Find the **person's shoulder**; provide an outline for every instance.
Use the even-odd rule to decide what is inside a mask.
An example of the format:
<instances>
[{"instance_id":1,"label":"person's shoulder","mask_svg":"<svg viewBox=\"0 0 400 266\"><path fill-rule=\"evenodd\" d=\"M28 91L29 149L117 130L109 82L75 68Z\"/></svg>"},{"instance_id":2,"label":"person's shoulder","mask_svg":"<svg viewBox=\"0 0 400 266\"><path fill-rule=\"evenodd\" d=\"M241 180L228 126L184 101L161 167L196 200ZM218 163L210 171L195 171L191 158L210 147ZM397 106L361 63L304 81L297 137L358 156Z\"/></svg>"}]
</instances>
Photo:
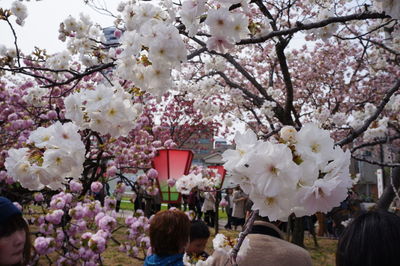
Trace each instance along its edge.
<instances>
[{"instance_id":1,"label":"person's shoulder","mask_svg":"<svg viewBox=\"0 0 400 266\"><path fill-rule=\"evenodd\" d=\"M259 256L265 260L269 262L270 265L285 266L293 265L304 266L311 266L312 262L311 257L308 251L301 247L291 243L285 240L272 236L268 235L256 234L251 234L246 237L250 240L251 252L255 254L248 254L249 259L252 260L252 258ZM269 252L265 253L268 248Z\"/></svg>"}]
</instances>

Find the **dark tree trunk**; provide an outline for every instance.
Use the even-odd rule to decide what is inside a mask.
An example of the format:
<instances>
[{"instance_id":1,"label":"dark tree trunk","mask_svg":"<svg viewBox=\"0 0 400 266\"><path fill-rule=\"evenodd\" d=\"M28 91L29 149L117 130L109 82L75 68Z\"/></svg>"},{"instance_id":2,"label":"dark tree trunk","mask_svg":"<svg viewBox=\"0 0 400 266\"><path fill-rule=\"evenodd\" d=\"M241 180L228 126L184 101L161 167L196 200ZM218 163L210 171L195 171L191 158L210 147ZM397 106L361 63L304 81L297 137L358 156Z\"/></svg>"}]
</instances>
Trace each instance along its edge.
<instances>
[{"instance_id":1,"label":"dark tree trunk","mask_svg":"<svg viewBox=\"0 0 400 266\"><path fill-rule=\"evenodd\" d=\"M306 216L305 218L306 220L308 229L310 234L312 235L315 247L319 247L317 239L317 236L315 231L315 227L311 216Z\"/></svg>"},{"instance_id":2,"label":"dark tree trunk","mask_svg":"<svg viewBox=\"0 0 400 266\"><path fill-rule=\"evenodd\" d=\"M395 193L392 186L390 182L389 182L384 190L382 195L378 201L377 206L378 209L383 209L387 210L395 197ZM392 174L390 178L392 179L393 185L394 186L396 190L398 190L400 185L400 167L397 167L392 170Z\"/></svg>"},{"instance_id":3,"label":"dark tree trunk","mask_svg":"<svg viewBox=\"0 0 400 266\"><path fill-rule=\"evenodd\" d=\"M215 234L216 236L219 232L219 204L221 200L221 193L219 190L216 194L215 207L215 211L216 209L214 216L215 214L214 223Z\"/></svg>"},{"instance_id":4,"label":"dark tree trunk","mask_svg":"<svg viewBox=\"0 0 400 266\"><path fill-rule=\"evenodd\" d=\"M292 233L292 240L291 242L299 246L304 247L304 218L302 217L298 217L294 218L294 225Z\"/></svg>"}]
</instances>

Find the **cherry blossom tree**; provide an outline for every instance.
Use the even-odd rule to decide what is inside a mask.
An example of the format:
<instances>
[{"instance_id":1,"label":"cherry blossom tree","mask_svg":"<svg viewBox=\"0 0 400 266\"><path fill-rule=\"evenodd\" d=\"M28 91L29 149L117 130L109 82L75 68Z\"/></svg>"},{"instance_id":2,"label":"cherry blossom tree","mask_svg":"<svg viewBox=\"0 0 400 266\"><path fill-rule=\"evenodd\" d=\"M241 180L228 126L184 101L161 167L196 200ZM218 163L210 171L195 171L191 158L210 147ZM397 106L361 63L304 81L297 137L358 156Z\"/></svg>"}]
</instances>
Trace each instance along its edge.
<instances>
[{"instance_id":1,"label":"cherry blossom tree","mask_svg":"<svg viewBox=\"0 0 400 266\"><path fill-rule=\"evenodd\" d=\"M147 235L148 220L140 214L124 221L129 234L127 241L121 244L112 236L117 227L116 215L112 212L113 198L102 198L103 206L92 198L104 192L104 186L110 179L121 178L131 185L124 174L144 171L137 182L147 190L157 193L152 181L158 175L150 166L158 148L179 147L204 128L216 134L230 134L237 120L246 123L254 131L236 135L237 150L225 154L226 168L233 173L255 203L254 210L273 219L283 219L291 213L300 216L318 211L328 211L342 200L351 185L348 170L350 157L362 161L361 153L367 149L373 151L382 144L397 148L400 136L399 113L400 103L399 32L400 4L393 0L356 1L334 0L273 0L269 1L249 0L123 1L116 11L108 10L89 0L87 4L115 18L115 36L120 42L108 44L101 28L87 16L63 18L59 28L59 39L66 43L67 50L50 55L38 47L30 54L22 53L14 27L22 27L29 12L22 1L15 1L11 6L0 9L0 22L7 24L14 39L14 47L0 46L0 137L0 177L2 194L28 205L32 202L50 207L33 220L40 228L35 241L36 260L60 249L59 263L74 263L80 260L88 265L99 263L108 241L117 241L121 246L121 250L135 257L145 254L150 247ZM398 193L399 163L393 158L367 162L394 169L389 186L378 205L385 209ZM290 200L279 196L299 187L297 199L303 206L292 205ZM245 233L231 252L234 263ZM315 197L325 199L326 206L316 204ZM195 171L189 180L201 180ZM302 168L302 176L292 170ZM254 214L245 231L250 230Z\"/></svg>"}]
</instances>

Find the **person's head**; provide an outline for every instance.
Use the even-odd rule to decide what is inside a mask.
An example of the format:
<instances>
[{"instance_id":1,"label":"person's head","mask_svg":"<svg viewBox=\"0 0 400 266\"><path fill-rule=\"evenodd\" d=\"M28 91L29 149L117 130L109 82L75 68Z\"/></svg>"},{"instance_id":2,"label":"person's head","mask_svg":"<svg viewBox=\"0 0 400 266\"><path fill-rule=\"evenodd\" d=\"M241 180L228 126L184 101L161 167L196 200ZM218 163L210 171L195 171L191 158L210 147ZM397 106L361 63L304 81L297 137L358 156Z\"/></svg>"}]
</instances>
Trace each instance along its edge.
<instances>
[{"instance_id":1,"label":"person's head","mask_svg":"<svg viewBox=\"0 0 400 266\"><path fill-rule=\"evenodd\" d=\"M398 255L400 248L400 217L392 213L381 211L372 211L362 214L349 224L339 239L336 255L336 262L337 266L370 266L381 265L390 266L399 265L398 259Z\"/></svg>"},{"instance_id":2,"label":"person's head","mask_svg":"<svg viewBox=\"0 0 400 266\"><path fill-rule=\"evenodd\" d=\"M186 251L189 254L199 255L204 252L208 239L210 236L210 232L207 225L202 221L200 220L196 220L191 223L190 232L190 241Z\"/></svg>"},{"instance_id":3,"label":"person's head","mask_svg":"<svg viewBox=\"0 0 400 266\"><path fill-rule=\"evenodd\" d=\"M230 195L233 193L233 189L231 188L227 188L226 191L227 194Z\"/></svg>"},{"instance_id":4,"label":"person's head","mask_svg":"<svg viewBox=\"0 0 400 266\"><path fill-rule=\"evenodd\" d=\"M153 253L159 256L167 256L176 254L183 253L189 239L190 227L190 221L186 214L180 210L174 209L176 210L168 210L159 212L151 219L150 224L150 240L152 248Z\"/></svg>"},{"instance_id":5,"label":"person's head","mask_svg":"<svg viewBox=\"0 0 400 266\"><path fill-rule=\"evenodd\" d=\"M4 197L0 197L0 265L26 265L28 262L30 257L31 245L30 241L29 228L25 220L23 219L22 214L19 210L11 201Z\"/></svg>"}]
</instances>

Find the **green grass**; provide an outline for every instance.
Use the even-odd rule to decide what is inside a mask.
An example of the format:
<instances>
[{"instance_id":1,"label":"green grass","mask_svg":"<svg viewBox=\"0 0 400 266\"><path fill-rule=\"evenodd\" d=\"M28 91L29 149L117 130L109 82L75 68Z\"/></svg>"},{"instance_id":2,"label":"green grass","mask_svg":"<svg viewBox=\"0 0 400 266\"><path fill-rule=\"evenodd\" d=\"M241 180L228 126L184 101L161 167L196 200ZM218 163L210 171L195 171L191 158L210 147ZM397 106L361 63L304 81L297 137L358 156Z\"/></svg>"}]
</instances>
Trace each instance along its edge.
<instances>
[{"instance_id":1,"label":"green grass","mask_svg":"<svg viewBox=\"0 0 400 266\"><path fill-rule=\"evenodd\" d=\"M337 245L337 240L330 239L326 238L318 238L318 241L319 247L315 247L313 241L311 237L307 238L306 236L305 240L305 244L306 248L310 253L313 263L314 266L334 266L336 265L335 260L335 256Z\"/></svg>"},{"instance_id":2,"label":"green grass","mask_svg":"<svg viewBox=\"0 0 400 266\"><path fill-rule=\"evenodd\" d=\"M124 199L121 202L120 208L123 210L128 210L133 211L134 209L134 204L130 202L128 198ZM219 211L219 219L227 219L227 215L225 211L224 212L220 206ZM162 203L161 210L165 210L167 209L167 205Z\"/></svg>"}]
</instances>

